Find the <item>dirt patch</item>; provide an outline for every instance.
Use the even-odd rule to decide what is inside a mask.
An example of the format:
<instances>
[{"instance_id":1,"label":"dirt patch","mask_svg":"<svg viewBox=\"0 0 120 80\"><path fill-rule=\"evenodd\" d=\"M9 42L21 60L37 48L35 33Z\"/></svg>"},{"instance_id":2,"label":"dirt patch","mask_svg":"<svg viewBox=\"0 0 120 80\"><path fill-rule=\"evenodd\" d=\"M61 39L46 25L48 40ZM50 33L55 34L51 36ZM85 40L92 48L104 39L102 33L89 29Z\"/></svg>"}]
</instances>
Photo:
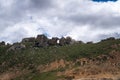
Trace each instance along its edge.
<instances>
[{"instance_id":1,"label":"dirt patch","mask_svg":"<svg viewBox=\"0 0 120 80\"><path fill-rule=\"evenodd\" d=\"M4 73L0 75L0 80L10 80L15 78L21 75L25 74L29 72L28 70L22 70L24 71L17 70L19 71L15 71L9 72L11 71L5 72Z\"/></svg>"},{"instance_id":2,"label":"dirt patch","mask_svg":"<svg viewBox=\"0 0 120 80\"><path fill-rule=\"evenodd\" d=\"M46 65L42 65L38 66L37 70L39 70L41 72L45 72L55 70L59 68L63 68L68 64L70 63L66 61L65 62L62 58L61 60L57 60L53 62L51 62L51 63Z\"/></svg>"}]
</instances>

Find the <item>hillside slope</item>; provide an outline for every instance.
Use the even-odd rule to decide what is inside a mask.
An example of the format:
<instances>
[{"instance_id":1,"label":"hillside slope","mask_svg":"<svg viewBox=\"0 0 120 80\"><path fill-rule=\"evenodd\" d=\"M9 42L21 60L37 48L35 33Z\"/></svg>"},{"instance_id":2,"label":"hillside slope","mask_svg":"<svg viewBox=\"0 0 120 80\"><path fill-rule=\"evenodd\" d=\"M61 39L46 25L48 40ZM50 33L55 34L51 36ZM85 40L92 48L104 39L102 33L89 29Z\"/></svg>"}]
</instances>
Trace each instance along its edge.
<instances>
[{"instance_id":1,"label":"hillside slope","mask_svg":"<svg viewBox=\"0 0 120 80\"><path fill-rule=\"evenodd\" d=\"M56 45L42 47L40 46L34 46L34 42L24 42L18 43L21 45L16 47L14 45L7 45L1 44L0 47L0 80L68 80L77 79L86 78L88 80L91 78L93 78L97 80L100 79L105 80L106 77L109 80L114 79L119 80L120 78L120 39L117 39L110 38L106 39L101 41L102 42L94 43L77 43L62 45Z\"/></svg>"}]
</instances>

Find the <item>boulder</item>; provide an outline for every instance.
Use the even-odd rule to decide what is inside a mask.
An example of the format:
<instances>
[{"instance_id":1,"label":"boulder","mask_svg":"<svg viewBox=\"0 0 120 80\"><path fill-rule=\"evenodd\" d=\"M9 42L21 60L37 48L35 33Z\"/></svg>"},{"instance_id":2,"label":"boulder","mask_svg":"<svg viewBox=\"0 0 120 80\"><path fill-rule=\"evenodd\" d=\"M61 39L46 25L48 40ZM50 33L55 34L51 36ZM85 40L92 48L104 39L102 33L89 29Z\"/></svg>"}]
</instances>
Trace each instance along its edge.
<instances>
[{"instance_id":1,"label":"boulder","mask_svg":"<svg viewBox=\"0 0 120 80\"><path fill-rule=\"evenodd\" d=\"M101 42L112 40L117 40L113 37L109 37L109 38L101 40Z\"/></svg>"},{"instance_id":2,"label":"boulder","mask_svg":"<svg viewBox=\"0 0 120 80\"><path fill-rule=\"evenodd\" d=\"M0 46L5 46L5 42L3 40L1 43L0 41Z\"/></svg>"},{"instance_id":3,"label":"boulder","mask_svg":"<svg viewBox=\"0 0 120 80\"><path fill-rule=\"evenodd\" d=\"M65 37L67 38L61 37L63 38L59 39L59 45L63 46L64 45L74 44L75 43L75 39L74 41L71 37Z\"/></svg>"},{"instance_id":4,"label":"boulder","mask_svg":"<svg viewBox=\"0 0 120 80\"><path fill-rule=\"evenodd\" d=\"M14 50L12 51L24 49L27 47L23 44L19 43L15 43L7 50L9 51Z\"/></svg>"},{"instance_id":5,"label":"boulder","mask_svg":"<svg viewBox=\"0 0 120 80\"><path fill-rule=\"evenodd\" d=\"M66 40L63 36L59 41L59 45L62 46L66 44Z\"/></svg>"},{"instance_id":6,"label":"boulder","mask_svg":"<svg viewBox=\"0 0 120 80\"><path fill-rule=\"evenodd\" d=\"M110 37L105 40L115 40L115 38L114 37Z\"/></svg>"},{"instance_id":7,"label":"boulder","mask_svg":"<svg viewBox=\"0 0 120 80\"><path fill-rule=\"evenodd\" d=\"M33 37L29 37L31 38L24 38L22 41L22 43L31 42L35 42L35 38Z\"/></svg>"},{"instance_id":8,"label":"boulder","mask_svg":"<svg viewBox=\"0 0 120 80\"><path fill-rule=\"evenodd\" d=\"M72 38L70 37L66 37L66 42L64 43L69 44L71 44L72 40Z\"/></svg>"},{"instance_id":9,"label":"boulder","mask_svg":"<svg viewBox=\"0 0 120 80\"><path fill-rule=\"evenodd\" d=\"M48 46L47 42L48 44L48 38L44 35L38 35L35 42L35 46L38 47L44 47Z\"/></svg>"},{"instance_id":10,"label":"boulder","mask_svg":"<svg viewBox=\"0 0 120 80\"><path fill-rule=\"evenodd\" d=\"M88 44L93 44L93 42L91 41L89 42L86 43Z\"/></svg>"},{"instance_id":11,"label":"boulder","mask_svg":"<svg viewBox=\"0 0 120 80\"><path fill-rule=\"evenodd\" d=\"M51 46L59 44L57 43L59 39L60 38L54 37L53 38L48 40L48 45Z\"/></svg>"}]
</instances>

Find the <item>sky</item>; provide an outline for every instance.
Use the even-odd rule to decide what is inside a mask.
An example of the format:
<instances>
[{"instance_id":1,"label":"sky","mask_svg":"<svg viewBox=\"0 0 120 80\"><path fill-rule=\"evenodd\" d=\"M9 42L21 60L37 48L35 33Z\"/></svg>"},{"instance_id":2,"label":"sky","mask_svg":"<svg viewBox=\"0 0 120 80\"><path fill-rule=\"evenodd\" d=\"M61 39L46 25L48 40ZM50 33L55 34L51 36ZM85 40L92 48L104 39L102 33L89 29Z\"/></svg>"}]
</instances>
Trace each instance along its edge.
<instances>
[{"instance_id":1,"label":"sky","mask_svg":"<svg viewBox=\"0 0 120 80\"><path fill-rule=\"evenodd\" d=\"M106 2L111 1L116 2L118 0L93 0L91 1L100 2Z\"/></svg>"},{"instance_id":2,"label":"sky","mask_svg":"<svg viewBox=\"0 0 120 80\"><path fill-rule=\"evenodd\" d=\"M120 38L120 0L0 0L0 41L5 41L10 43L22 41L22 38L29 37L35 37L39 34L44 34L50 38L52 37L56 37L69 36L76 40L81 40L85 42L89 41L93 41L96 42L108 37L113 37Z\"/></svg>"}]
</instances>

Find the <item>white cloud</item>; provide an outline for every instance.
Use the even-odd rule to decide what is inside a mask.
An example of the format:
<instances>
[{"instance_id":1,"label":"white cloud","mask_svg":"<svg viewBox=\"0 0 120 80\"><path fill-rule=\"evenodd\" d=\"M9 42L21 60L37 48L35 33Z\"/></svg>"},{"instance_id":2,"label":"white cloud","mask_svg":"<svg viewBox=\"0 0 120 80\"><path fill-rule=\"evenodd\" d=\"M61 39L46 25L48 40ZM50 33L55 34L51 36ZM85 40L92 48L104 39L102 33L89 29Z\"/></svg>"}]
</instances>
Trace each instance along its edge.
<instances>
[{"instance_id":1,"label":"white cloud","mask_svg":"<svg viewBox=\"0 0 120 80\"><path fill-rule=\"evenodd\" d=\"M0 20L0 40L6 40L4 41L14 42L19 41L24 37L36 36L38 34L44 33L50 36L50 37L55 36L61 37L62 36L70 36L74 38L74 39L86 41L97 41L103 38L111 36L115 36L117 35L113 33L119 33L120 29L120 5L120 0L119 0L116 2L110 2L100 3L94 2L90 0L24 0L0 0L0 10L1 8L0 17L1 17Z\"/></svg>"}]
</instances>

